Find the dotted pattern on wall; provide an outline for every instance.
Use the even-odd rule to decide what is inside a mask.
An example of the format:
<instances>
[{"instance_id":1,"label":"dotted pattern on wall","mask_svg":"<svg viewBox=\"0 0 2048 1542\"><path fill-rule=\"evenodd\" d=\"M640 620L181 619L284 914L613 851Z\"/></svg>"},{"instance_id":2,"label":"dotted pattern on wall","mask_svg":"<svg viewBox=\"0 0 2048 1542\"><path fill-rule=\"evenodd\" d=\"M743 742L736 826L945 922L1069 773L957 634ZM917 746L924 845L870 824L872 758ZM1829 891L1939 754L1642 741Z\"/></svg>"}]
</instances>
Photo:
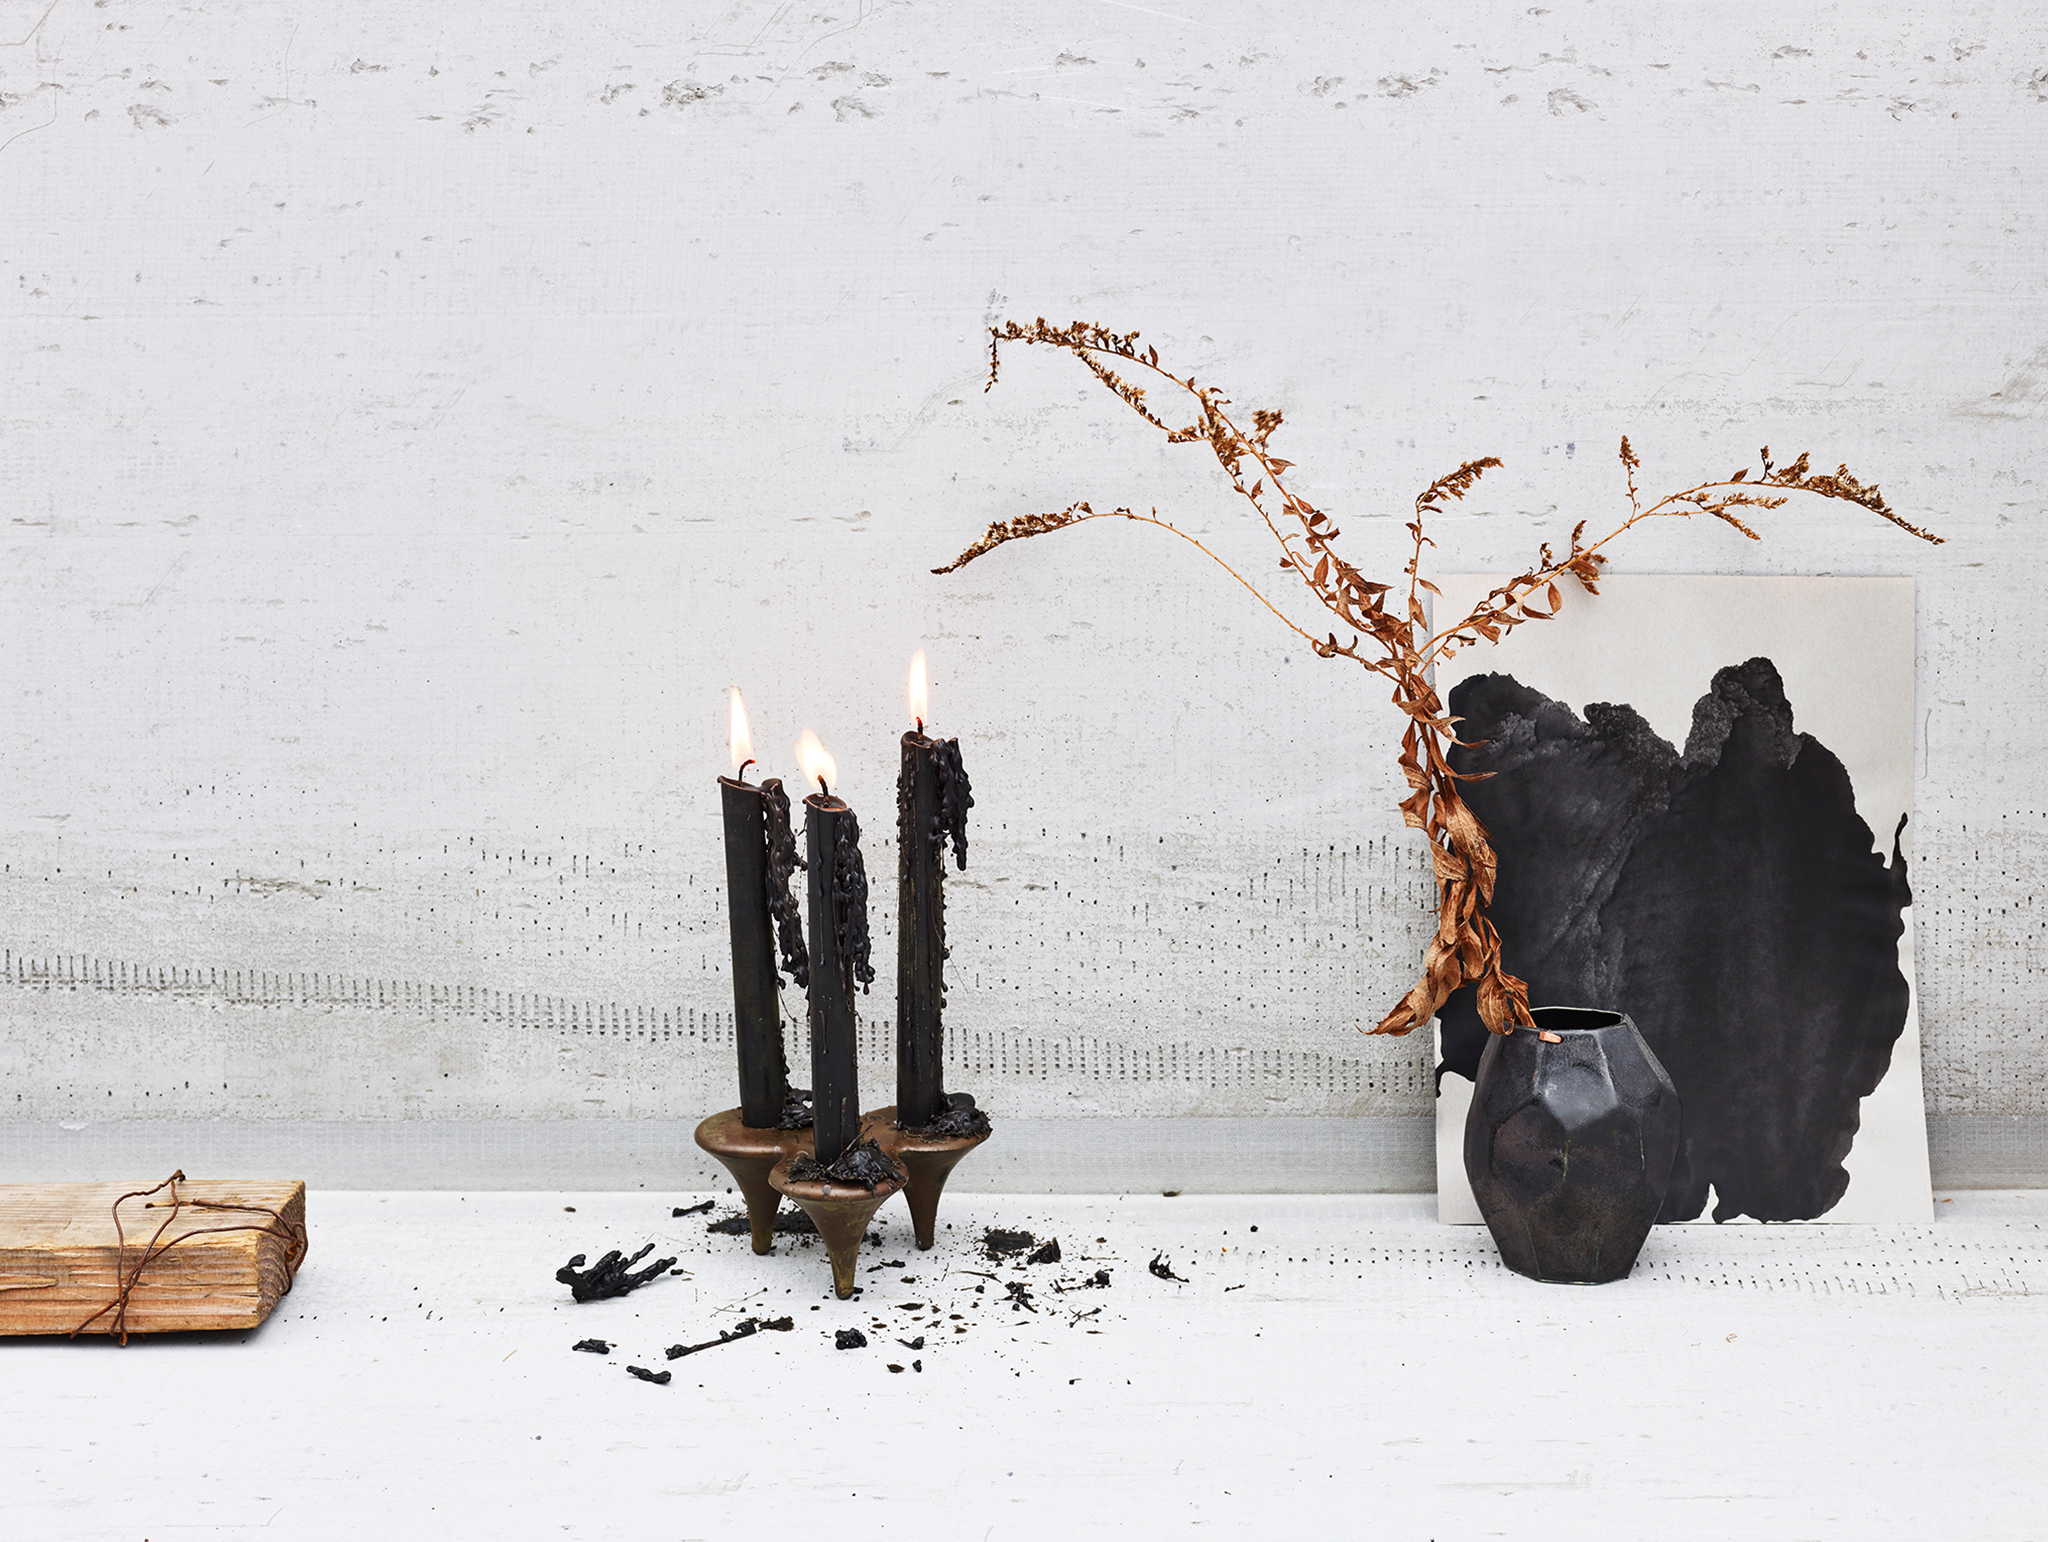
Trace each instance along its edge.
<instances>
[{"instance_id":1,"label":"dotted pattern on wall","mask_svg":"<svg viewBox=\"0 0 2048 1542\"><path fill-rule=\"evenodd\" d=\"M188 1078L224 1112L259 1080L271 1111L315 1118L478 1110L499 1117L632 1112L678 1118L730 1103L732 1033L722 860L712 838L674 849L632 840L578 843L565 836L320 843L317 854L260 861L205 849L114 853L58 833L39 864L7 864L11 916L38 923L2 955L16 1028L0 1059L14 1066L19 1113L178 1111L188 1077L171 1052L209 1062L233 1049L244 1074ZM973 868L949 877L949 1084L1008 1114L1414 1114L1429 1107L1427 1044L1369 1039L1354 1031L1405 990L1428 918L1430 885L1417 843L1390 836L1346 846L1256 850L1250 840L1007 829L998 822L975 843ZM893 851L871 837L877 987L859 1001L863 1087L877 1104L893 1093ZM793 1070L804 1080L803 999L791 990L784 1001ZM186 961L163 962L166 940L182 944ZM100 944L84 956L64 944L83 937ZM101 1008L53 999L81 991ZM1357 1015L1327 1022L1332 1001Z\"/></svg>"},{"instance_id":2,"label":"dotted pattern on wall","mask_svg":"<svg viewBox=\"0 0 2048 1542\"><path fill-rule=\"evenodd\" d=\"M334 1012L381 1014L427 1025L451 1038L482 1033L506 1040L607 1040L621 1049L701 1050L730 1056L736 1039L731 1012L684 1004L660 1005L505 992L481 987L262 969L182 967L64 955L33 957L0 950L0 977L17 992L45 997L121 997L146 1003L181 1002L258 1013L281 1039ZM1053 1037L971 1030L950 1035L949 1066L955 1087L1006 1088L1018 1082L1099 1087L1162 1082L1206 1092L1305 1088L1321 1098L1412 1096L1424 1072L1411 1063L1378 1066L1360 1058L1293 1050L1234 1048L1180 1044L1138 1045L1090 1036ZM894 1052L893 1023L871 1011L859 1022L859 1051L865 1065L885 1067ZM793 1073L801 1082L802 1025L786 1017Z\"/></svg>"},{"instance_id":3,"label":"dotted pattern on wall","mask_svg":"<svg viewBox=\"0 0 2048 1542\"><path fill-rule=\"evenodd\" d=\"M1913 870L1915 936L1924 1040L1923 1071L1929 1112L1986 1115L2048 1115L2048 1079L2041 1072L2048 1049L2048 1018L2040 1010L2044 967L2048 967L2048 903L2043 900L2043 878L2048 875L2048 812L2016 811L1982 823L1960 823L1951 831L1921 832L1920 847L1935 858ZM1980 1030L1966 1035L1938 1031L1951 1024Z\"/></svg>"}]
</instances>

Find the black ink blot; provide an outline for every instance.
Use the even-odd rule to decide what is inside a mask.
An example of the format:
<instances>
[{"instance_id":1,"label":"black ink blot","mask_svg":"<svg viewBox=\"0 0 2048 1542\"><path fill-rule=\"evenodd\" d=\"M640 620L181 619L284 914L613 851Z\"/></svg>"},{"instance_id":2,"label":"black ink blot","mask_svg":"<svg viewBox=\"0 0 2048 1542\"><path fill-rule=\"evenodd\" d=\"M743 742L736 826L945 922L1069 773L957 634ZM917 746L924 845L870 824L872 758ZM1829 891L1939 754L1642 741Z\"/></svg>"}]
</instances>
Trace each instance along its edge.
<instances>
[{"instance_id":1,"label":"black ink blot","mask_svg":"<svg viewBox=\"0 0 2048 1542\"><path fill-rule=\"evenodd\" d=\"M1825 1215L1848 1189L1845 1161L1860 1123L1859 1104L1884 1078L1910 1002L1897 951L1909 889L1895 830L1891 865L1877 852L1842 763L1812 736L1795 732L1779 672L1767 657L1720 669L1698 704L1682 757L1628 705L1589 704L1584 718L1507 675L1473 676L1453 688L1448 706L1470 747L1451 752L1455 770L1498 774L1464 788L1501 858L1492 918L1501 933L1505 966L1528 982L1532 1004L1591 1005L1628 1012L1671 1075L1683 1105L1683 1131L1660 1222L1693 1220L1714 1188L1714 1219L1801 1220ZM1442 1012L1446 1069L1472 1077L1486 1036L1468 986Z\"/></svg>"}]
</instances>

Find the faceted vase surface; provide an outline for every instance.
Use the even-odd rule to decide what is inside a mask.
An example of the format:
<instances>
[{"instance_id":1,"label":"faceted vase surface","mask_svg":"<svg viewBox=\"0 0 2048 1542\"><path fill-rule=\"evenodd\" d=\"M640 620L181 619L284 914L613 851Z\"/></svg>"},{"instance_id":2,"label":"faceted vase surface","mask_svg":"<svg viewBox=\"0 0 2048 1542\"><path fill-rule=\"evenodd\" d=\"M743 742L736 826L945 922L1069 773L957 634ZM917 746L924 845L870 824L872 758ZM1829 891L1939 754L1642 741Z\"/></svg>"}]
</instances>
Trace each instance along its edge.
<instances>
[{"instance_id":1,"label":"faceted vase surface","mask_svg":"<svg viewBox=\"0 0 2048 1542\"><path fill-rule=\"evenodd\" d=\"M1532 1011L1537 1027L1488 1037L1465 1129L1464 1156L1473 1194L1507 1267L1543 1281L1591 1285L1626 1278L1660 1210L1680 1135L1680 1104L1672 1082L1631 1020L1619 1011L1541 1006Z\"/></svg>"}]
</instances>

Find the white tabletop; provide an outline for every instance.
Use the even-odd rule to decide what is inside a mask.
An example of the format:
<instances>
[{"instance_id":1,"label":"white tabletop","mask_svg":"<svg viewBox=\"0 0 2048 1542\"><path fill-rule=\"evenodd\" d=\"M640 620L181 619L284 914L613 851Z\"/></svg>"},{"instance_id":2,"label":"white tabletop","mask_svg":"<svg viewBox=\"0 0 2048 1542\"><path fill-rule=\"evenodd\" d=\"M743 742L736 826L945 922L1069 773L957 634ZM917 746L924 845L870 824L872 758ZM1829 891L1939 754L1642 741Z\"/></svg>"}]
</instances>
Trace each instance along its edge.
<instances>
[{"instance_id":1,"label":"white tabletop","mask_svg":"<svg viewBox=\"0 0 2048 1542\"><path fill-rule=\"evenodd\" d=\"M942 1208L939 1247L920 1256L897 1204L861 1258L862 1298L836 1303L820 1246L785 1240L769 1258L670 1211L699 1195L318 1192L308 1197L312 1250L295 1291L260 1331L135 1343L1 1342L6 1533L48 1538L732 1537L843 1524L865 1535L957 1539L1273 1535L1291 1525L1371 1537L2022 1537L2041 1533L2038 1433L2048 1409L2048 1195L1955 1194L1925 1227L1695 1227L1655 1232L1631 1280L1593 1290L1536 1284L1503 1271L1483 1230L1436 1225L1433 1196L1059 1198L960 1194ZM576 1306L552 1274L568 1257L646 1241L687 1270L619 1300ZM989 1225L1059 1239L1059 1265L991 1262L978 1244ZM669 1362L664 1346L709 1340L744 1317L786 1315L797 1324ZM666 1387L631 1379L631 1364L674 1373ZM867 1348L835 1350L841 1327L862 1328ZM571 1351L588 1336L613 1342L609 1356ZM1011 1303L1010 1282L1023 1281L1035 1311ZM1155 1254L1185 1285L1149 1272Z\"/></svg>"}]
</instances>

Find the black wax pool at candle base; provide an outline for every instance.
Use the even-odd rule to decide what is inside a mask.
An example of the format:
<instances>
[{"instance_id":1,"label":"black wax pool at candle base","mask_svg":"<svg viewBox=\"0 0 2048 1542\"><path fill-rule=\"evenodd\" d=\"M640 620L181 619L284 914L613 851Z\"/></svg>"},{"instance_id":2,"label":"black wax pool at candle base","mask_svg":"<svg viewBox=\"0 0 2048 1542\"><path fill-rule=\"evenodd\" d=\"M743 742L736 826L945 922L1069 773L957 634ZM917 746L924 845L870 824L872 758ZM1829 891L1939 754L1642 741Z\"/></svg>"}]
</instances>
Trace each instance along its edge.
<instances>
[{"instance_id":1,"label":"black wax pool at candle base","mask_svg":"<svg viewBox=\"0 0 2048 1542\"><path fill-rule=\"evenodd\" d=\"M808 996L813 1082L814 1153L817 1161L828 1166L859 1139L860 1115L857 1079L854 990L872 982L866 902L867 882L859 845L859 822L848 804L830 795L814 794L804 800L809 876L810 983Z\"/></svg>"},{"instance_id":2,"label":"black wax pool at candle base","mask_svg":"<svg viewBox=\"0 0 2048 1542\"><path fill-rule=\"evenodd\" d=\"M973 804L956 740L935 740L918 731L902 735L899 783L899 966L897 1016L897 1124L906 1130L930 1127L948 1108L943 1076L944 962L947 956L943 885L944 846L949 836L954 840L958 864L965 869L965 810Z\"/></svg>"},{"instance_id":3,"label":"black wax pool at candle base","mask_svg":"<svg viewBox=\"0 0 2048 1542\"><path fill-rule=\"evenodd\" d=\"M787 1081L771 913L768 849L767 788L721 777L736 1033L742 1122L748 1128L775 1128L781 1122L787 1096Z\"/></svg>"}]
</instances>

